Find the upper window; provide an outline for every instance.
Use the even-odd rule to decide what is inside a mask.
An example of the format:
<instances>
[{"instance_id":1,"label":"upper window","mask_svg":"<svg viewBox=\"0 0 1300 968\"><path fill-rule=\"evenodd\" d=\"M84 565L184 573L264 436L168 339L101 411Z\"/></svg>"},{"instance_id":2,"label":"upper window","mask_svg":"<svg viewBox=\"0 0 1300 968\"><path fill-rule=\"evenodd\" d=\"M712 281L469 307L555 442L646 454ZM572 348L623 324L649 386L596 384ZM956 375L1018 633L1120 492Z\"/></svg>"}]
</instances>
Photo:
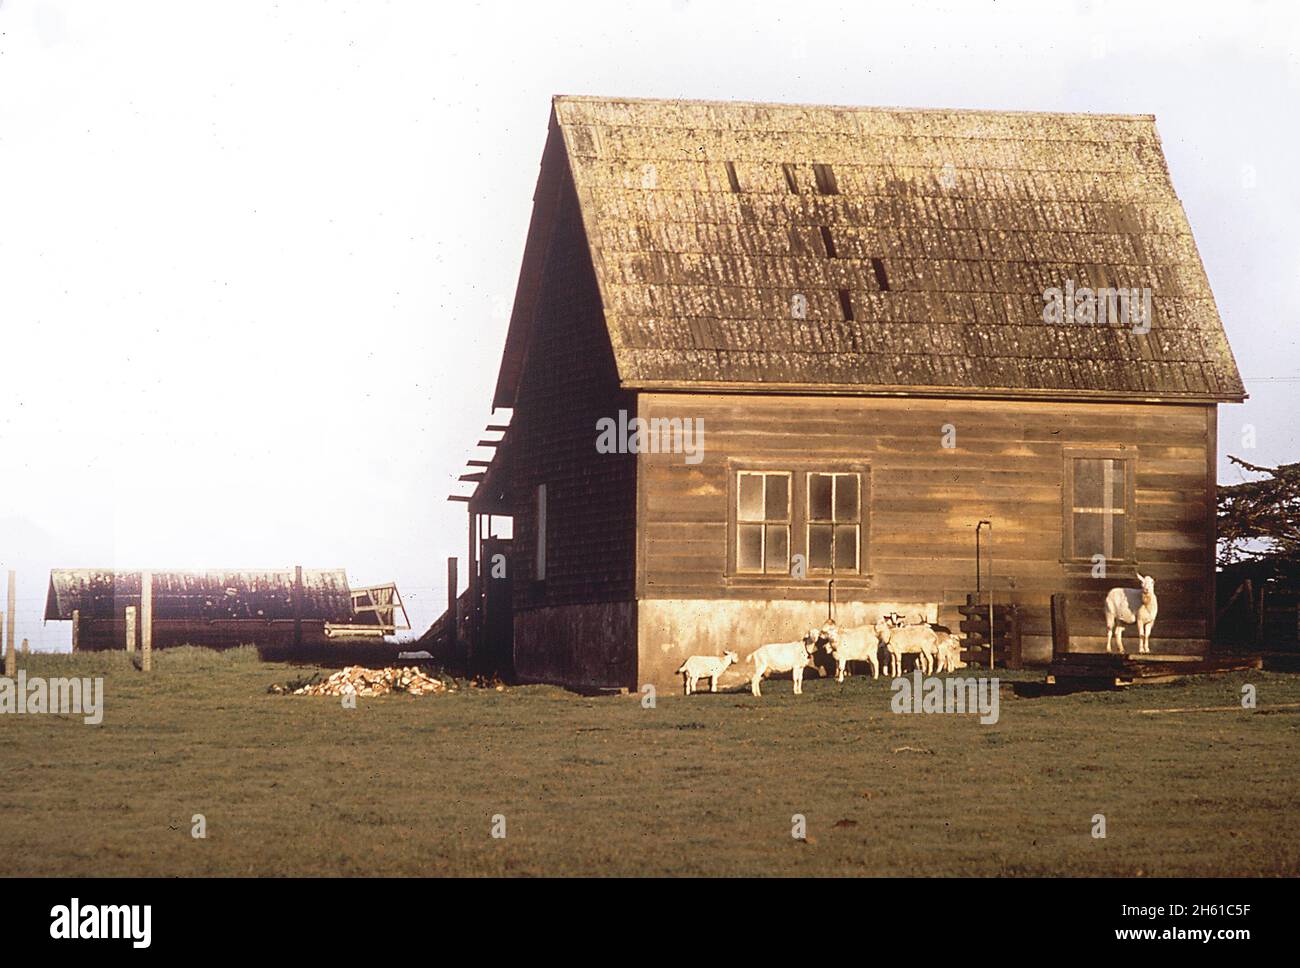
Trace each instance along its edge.
<instances>
[{"instance_id":1,"label":"upper window","mask_svg":"<svg viewBox=\"0 0 1300 968\"><path fill-rule=\"evenodd\" d=\"M1110 560L1128 561L1133 559L1134 549L1132 545L1134 534L1132 515L1134 462L1132 457L1088 456L1067 456L1066 494L1068 499L1065 526L1067 556L1077 560L1096 560L1098 555Z\"/></svg>"},{"instance_id":2,"label":"upper window","mask_svg":"<svg viewBox=\"0 0 1300 968\"><path fill-rule=\"evenodd\" d=\"M807 474L807 532L808 566L810 570L833 572L858 572L860 563L861 523L861 488L860 475L856 473L818 473Z\"/></svg>"},{"instance_id":3,"label":"upper window","mask_svg":"<svg viewBox=\"0 0 1300 968\"><path fill-rule=\"evenodd\" d=\"M737 478L736 568L739 573L787 573L789 569L791 505L791 474L787 472L755 472L741 471Z\"/></svg>"}]
</instances>

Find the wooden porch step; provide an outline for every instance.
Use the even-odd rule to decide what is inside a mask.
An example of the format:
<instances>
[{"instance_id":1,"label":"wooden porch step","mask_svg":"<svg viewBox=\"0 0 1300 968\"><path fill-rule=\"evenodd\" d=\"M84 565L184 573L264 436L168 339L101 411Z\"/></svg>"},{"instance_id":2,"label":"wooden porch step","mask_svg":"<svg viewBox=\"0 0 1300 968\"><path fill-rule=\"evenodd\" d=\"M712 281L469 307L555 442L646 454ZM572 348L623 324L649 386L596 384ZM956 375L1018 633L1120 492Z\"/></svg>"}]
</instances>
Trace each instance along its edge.
<instances>
[{"instance_id":1,"label":"wooden porch step","mask_svg":"<svg viewBox=\"0 0 1300 968\"><path fill-rule=\"evenodd\" d=\"M1091 681L1098 683L1120 685L1135 682L1165 682L1189 675L1216 674L1262 668L1263 659L1256 655L1181 655L1167 654L1067 653L1055 656L1047 671L1048 683L1064 680L1076 682Z\"/></svg>"}]
</instances>

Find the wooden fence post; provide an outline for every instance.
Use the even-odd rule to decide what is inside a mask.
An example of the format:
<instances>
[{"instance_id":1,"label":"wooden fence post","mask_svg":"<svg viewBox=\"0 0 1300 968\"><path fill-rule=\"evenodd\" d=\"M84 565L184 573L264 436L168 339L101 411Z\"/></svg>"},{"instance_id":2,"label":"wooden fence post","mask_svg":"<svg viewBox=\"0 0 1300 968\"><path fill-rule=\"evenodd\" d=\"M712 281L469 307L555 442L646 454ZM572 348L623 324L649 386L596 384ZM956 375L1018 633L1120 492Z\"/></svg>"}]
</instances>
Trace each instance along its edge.
<instances>
[{"instance_id":1,"label":"wooden fence post","mask_svg":"<svg viewBox=\"0 0 1300 968\"><path fill-rule=\"evenodd\" d=\"M141 578L141 634L142 668L143 672L150 672L152 664L152 572L143 572Z\"/></svg>"},{"instance_id":2,"label":"wooden fence post","mask_svg":"<svg viewBox=\"0 0 1300 968\"><path fill-rule=\"evenodd\" d=\"M294 580L292 592L293 596L293 616L294 620L293 635L293 643L295 647L300 647L303 641L302 630L303 592L302 565L296 565L294 571Z\"/></svg>"},{"instance_id":3,"label":"wooden fence post","mask_svg":"<svg viewBox=\"0 0 1300 968\"><path fill-rule=\"evenodd\" d=\"M1069 633L1067 621L1068 596L1064 594L1052 594L1051 599L1051 618L1053 653L1053 660L1059 659L1069 652Z\"/></svg>"},{"instance_id":4,"label":"wooden fence post","mask_svg":"<svg viewBox=\"0 0 1300 968\"><path fill-rule=\"evenodd\" d=\"M1007 623L1006 638L1008 645L1008 654L1005 664L1008 669L1018 670L1023 668L1023 652L1021 626L1018 606L1010 603L1007 607Z\"/></svg>"},{"instance_id":5,"label":"wooden fence post","mask_svg":"<svg viewBox=\"0 0 1300 968\"><path fill-rule=\"evenodd\" d=\"M16 675L17 650L17 643L15 639L16 605L16 572L11 568L8 572L8 609L6 615L6 631L7 647L5 668L7 676L12 677Z\"/></svg>"},{"instance_id":6,"label":"wooden fence post","mask_svg":"<svg viewBox=\"0 0 1300 968\"><path fill-rule=\"evenodd\" d=\"M72 613L72 652L75 653L79 651L80 627L80 609L74 609Z\"/></svg>"},{"instance_id":7,"label":"wooden fence post","mask_svg":"<svg viewBox=\"0 0 1300 968\"><path fill-rule=\"evenodd\" d=\"M127 654L134 653L137 639L136 631L137 625L137 610L136 606L127 606L125 610L125 643Z\"/></svg>"}]
</instances>

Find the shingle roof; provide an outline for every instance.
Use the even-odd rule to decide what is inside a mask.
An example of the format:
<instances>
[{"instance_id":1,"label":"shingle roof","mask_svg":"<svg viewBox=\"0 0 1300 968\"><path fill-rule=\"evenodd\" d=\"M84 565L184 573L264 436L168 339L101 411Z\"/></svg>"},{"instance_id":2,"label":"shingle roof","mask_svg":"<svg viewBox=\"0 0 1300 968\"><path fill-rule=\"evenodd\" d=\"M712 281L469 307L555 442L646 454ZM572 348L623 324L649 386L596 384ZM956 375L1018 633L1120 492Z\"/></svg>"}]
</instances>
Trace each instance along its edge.
<instances>
[{"instance_id":1,"label":"shingle roof","mask_svg":"<svg viewBox=\"0 0 1300 968\"><path fill-rule=\"evenodd\" d=\"M246 619L284 620L293 618L294 570L250 571L152 572L153 586L152 606L155 618L203 621ZM124 605L140 605L142 574L138 571L117 571L110 569L52 569L47 594L45 620L68 620L77 609L83 618L116 616ZM302 570L303 599L301 617L306 619L344 622L352 620L353 611L346 573L342 570Z\"/></svg>"},{"instance_id":2,"label":"shingle roof","mask_svg":"<svg viewBox=\"0 0 1300 968\"><path fill-rule=\"evenodd\" d=\"M1185 213L1171 184L1153 117L863 108L557 97L529 243L546 231L547 211L559 195L555 173L572 173L621 381L629 386L766 386L872 390L1037 393L1239 400L1244 391ZM1134 334L1128 326L1043 322L1044 290L1072 286L1151 289L1151 331ZM527 255L496 403L510 405L528 322L529 261Z\"/></svg>"}]
</instances>

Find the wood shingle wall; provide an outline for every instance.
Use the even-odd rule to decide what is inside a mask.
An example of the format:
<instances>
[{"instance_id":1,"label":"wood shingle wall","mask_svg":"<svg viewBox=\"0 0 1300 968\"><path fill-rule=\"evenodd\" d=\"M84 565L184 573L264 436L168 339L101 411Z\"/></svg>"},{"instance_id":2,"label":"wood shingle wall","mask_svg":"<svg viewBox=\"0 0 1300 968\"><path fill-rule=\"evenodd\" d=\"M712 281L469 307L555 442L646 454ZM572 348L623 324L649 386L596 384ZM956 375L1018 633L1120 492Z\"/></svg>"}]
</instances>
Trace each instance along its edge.
<instances>
[{"instance_id":1,"label":"wood shingle wall","mask_svg":"<svg viewBox=\"0 0 1300 968\"><path fill-rule=\"evenodd\" d=\"M512 552L516 668L521 677L585 687L629 684L635 664L634 595L635 454L598 455L595 447L597 418L636 406L631 394L619 389L610 345L603 326L600 303L572 188L560 190L537 295L534 323L511 423L512 505L516 509ZM544 583L536 580L536 488L541 483L547 487L547 569Z\"/></svg>"}]
</instances>

